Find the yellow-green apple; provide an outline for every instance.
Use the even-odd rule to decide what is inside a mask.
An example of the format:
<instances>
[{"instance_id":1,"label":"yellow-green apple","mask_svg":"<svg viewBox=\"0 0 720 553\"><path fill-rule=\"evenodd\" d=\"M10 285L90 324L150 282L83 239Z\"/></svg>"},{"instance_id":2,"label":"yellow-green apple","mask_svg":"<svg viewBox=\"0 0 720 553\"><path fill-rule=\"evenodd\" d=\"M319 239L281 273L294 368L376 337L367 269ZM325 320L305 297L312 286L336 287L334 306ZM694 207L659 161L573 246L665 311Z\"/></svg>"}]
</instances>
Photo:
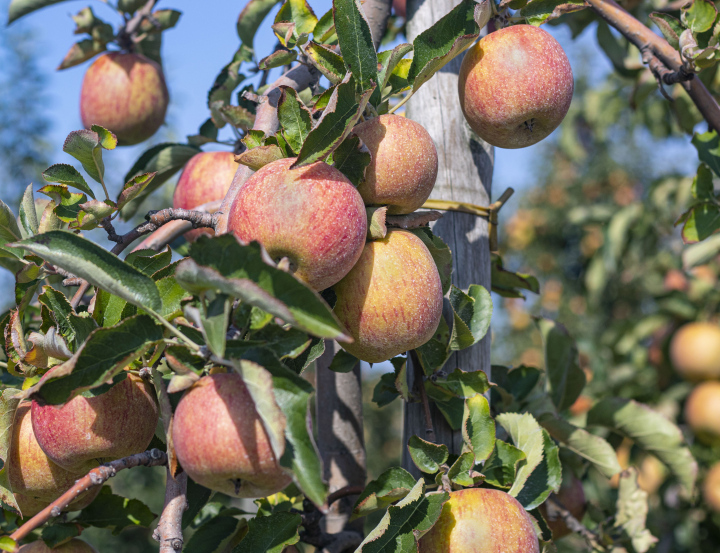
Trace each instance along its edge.
<instances>
[{"instance_id":1,"label":"yellow-green apple","mask_svg":"<svg viewBox=\"0 0 720 553\"><path fill-rule=\"evenodd\" d=\"M442 286L436 265L430 253L420 238L407 231L391 230L384 239L368 242L355 266L334 288L337 298L334 311L353 339L353 343L341 345L345 350L362 360L369 362L381 362L424 344L433 336L440 322L443 300Z\"/></svg>"},{"instance_id":2,"label":"yellow-green apple","mask_svg":"<svg viewBox=\"0 0 720 553\"><path fill-rule=\"evenodd\" d=\"M263 497L280 491L291 482L291 478L279 465L262 421L256 410L254 402L241 376L236 373L218 373L202 378L185 393L178 405L173 418L172 437L178 460L189 477L205 487L236 497Z\"/></svg>"},{"instance_id":3,"label":"yellow-green apple","mask_svg":"<svg viewBox=\"0 0 720 553\"><path fill-rule=\"evenodd\" d=\"M720 462L713 464L709 470L705 478L703 485L703 496L706 504L715 512L720 512Z\"/></svg>"},{"instance_id":4,"label":"yellow-green apple","mask_svg":"<svg viewBox=\"0 0 720 553\"><path fill-rule=\"evenodd\" d=\"M46 545L41 539L22 546L19 550L19 553L97 553L96 549L84 541L77 539L73 539L51 548Z\"/></svg>"},{"instance_id":5,"label":"yellow-green apple","mask_svg":"<svg viewBox=\"0 0 720 553\"><path fill-rule=\"evenodd\" d=\"M50 460L41 449L34 435L31 420L31 407L29 401L19 405L15 415L8 458L8 476L11 487L23 517L27 518L35 515L70 488L85 473L67 471ZM99 485L81 495L68 506L67 510L79 510L89 505L99 492Z\"/></svg>"},{"instance_id":6,"label":"yellow-green apple","mask_svg":"<svg viewBox=\"0 0 720 553\"><path fill-rule=\"evenodd\" d=\"M410 213L421 207L430 195L436 180L438 168L438 160L436 148L429 134L423 126L400 115L386 114L368 120L356 126L353 131L363 142L371 153L371 162L366 170L364 181L357 187L366 205L378 206L387 205L389 214L405 214Z\"/></svg>"},{"instance_id":7,"label":"yellow-green apple","mask_svg":"<svg viewBox=\"0 0 720 553\"><path fill-rule=\"evenodd\" d=\"M348 179L338 170L323 162L319 162L291 170L295 157L275 161L263 167L250 177L239 191L232 205L228 220L228 230L241 240L247 242L256 240L264 246L271 257L278 261L287 256L289 263L289 270L315 290L323 290L338 282L354 266L362 251L367 231L367 214L360 194Z\"/></svg>"},{"instance_id":8,"label":"yellow-green apple","mask_svg":"<svg viewBox=\"0 0 720 553\"><path fill-rule=\"evenodd\" d=\"M685 420L701 442L712 445L720 444L720 382L714 381L708 381L697 385L690 394L685 404L684 411Z\"/></svg>"},{"instance_id":9,"label":"yellow-green apple","mask_svg":"<svg viewBox=\"0 0 720 553\"><path fill-rule=\"evenodd\" d=\"M444 504L440 517L430 531L419 540L418 553L539 553L539 544L531 517L517 500L503 491L479 488L451 491L449 500Z\"/></svg>"},{"instance_id":10,"label":"yellow-green apple","mask_svg":"<svg viewBox=\"0 0 720 553\"><path fill-rule=\"evenodd\" d=\"M670 343L670 357L675 370L685 379L694 382L720 378L720 329L717 325L705 322L693 322L684 325L674 333Z\"/></svg>"},{"instance_id":11,"label":"yellow-green apple","mask_svg":"<svg viewBox=\"0 0 720 553\"><path fill-rule=\"evenodd\" d=\"M169 96L161 66L154 61L140 54L112 52L101 56L87 69L82 85L80 107L83 125L87 128L95 124L106 128L115 134L120 145L130 145L139 143L151 137L163 124L169 100Z\"/></svg>"},{"instance_id":12,"label":"yellow-green apple","mask_svg":"<svg viewBox=\"0 0 720 553\"><path fill-rule=\"evenodd\" d=\"M578 520L582 520L586 510L586 499L581 481L573 475L568 481L564 481L558 493L556 494L551 494L550 498L558 502L562 507L566 509ZM552 532L552 539L556 540L566 536L572 533L563 520L559 515L555 513L550 517L547 506L544 502L540 507L540 510L549 527Z\"/></svg>"},{"instance_id":13,"label":"yellow-green apple","mask_svg":"<svg viewBox=\"0 0 720 553\"><path fill-rule=\"evenodd\" d=\"M100 463L120 458L144 451L152 440L158 421L158 408L152 387L139 377L127 371L127 377L102 394L91 397L76 396L65 404L56 406L47 404L36 398L32 403L32 424L38 443L47 456L60 466L75 471L88 469ZM43 378L47 378L55 369L51 369Z\"/></svg>"},{"instance_id":14,"label":"yellow-green apple","mask_svg":"<svg viewBox=\"0 0 720 553\"><path fill-rule=\"evenodd\" d=\"M462 62L459 77L459 90L460 104L466 119L472 129L486 142L501 148L521 148L535 144L550 134L561 122L569 109L574 87L572 72L567 56L557 41L543 29L530 25L513 25L488 34L468 50Z\"/></svg>"},{"instance_id":15,"label":"yellow-green apple","mask_svg":"<svg viewBox=\"0 0 720 553\"><path fill-rule=\"evenodd\" d=\"M231 184L238 166L232 152L218 152L201 152L192 157L185 166L176 186L173 198L173 207L191 210L203 204L224 198ZM189 231L184 235L187 240L192 242L203 234L214 235L214 230L207 228L200 228Z\"/></svg>"}]
</instances>

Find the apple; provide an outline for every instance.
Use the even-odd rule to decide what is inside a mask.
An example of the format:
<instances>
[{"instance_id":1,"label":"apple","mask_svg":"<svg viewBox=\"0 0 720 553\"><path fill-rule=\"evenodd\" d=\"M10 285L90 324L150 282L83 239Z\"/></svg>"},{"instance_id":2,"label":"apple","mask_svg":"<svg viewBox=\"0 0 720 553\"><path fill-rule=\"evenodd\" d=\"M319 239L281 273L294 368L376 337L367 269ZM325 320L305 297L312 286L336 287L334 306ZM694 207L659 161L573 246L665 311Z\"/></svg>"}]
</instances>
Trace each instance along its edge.
<instances>
[{"instance_id":1,"label":"apple","mask_svg":"<svg viewBox=\"0 0 720 553\"><path fill-rule=\"evenodd\" d=\"M478 136L494 146L511 149L527 147L538 142L549 135L563 120L569 108L574 88L572 71L566 55L562 48L552 36L541 28L530 25L513 25L488 34L468 50L462 62L459 75L459 94L461 108L469 125Z\"/></svg>"},{"instance_id":2,"label":"apple","mask_svg":"<svg viewBox=\"0 0 720 553\"><path fill-rule=\"evenodd\" d=\"M8 480L23 517L32 517L74 485L75 481L86 474L67 471L50 460L41 449L34 435L31 420L31 407L29 402L24 402L18 406L12 428L12 436L8 458ZM90 504L100 491L101 487L97 486L81 495L68 506L67 510L79 510Z\"/></svg>"},{"instance_id":3,"label":"apple","mask_svg":"<svg viewBox=\"0 0 720 553\"><path fill-rule=\"evenodd\" d=\"M104 393L91 397L76 396L62 406L48 405L38 399L32 400L32 425L39 444L47 456L60 466L73 471L88 470L99 463L110 461L144 451L152 440L158 421L158 409L153 388L138 376L127 371L127 377ZM52 368L43 378L53 373Z\"/></svg>"},{"instance_id":4,"label":"apple","mask_svg":"<svg viewBox=\"0 0 720 553\"><path fill-rule=\"evenodd\" d=\"M673 336L670 343L670 358L675 369L681 376L687 380L695 382L704 380L720 378L720 329L717 325L705 322L693 322L683 325Z\"/></svg>"},{"instance_id":5,"label":"apple","mask_svg":"<svg viewBox=\"0 0 720 553\"><path fill-rule=\"evenodd\" d=\"M131 145L139 143L151 137L163 124L169 100L169 96L161 66L154 61L140 54L130 53L110 52L99 57L88 69L82 83L80 106L82 123L87 128L95 124L105 127L116 135L119 145Z\"/></svg>"},{"instance_id":6,"label":"apple","mask_svg":"<svg viewBox=\"0 0 720 553\"><path fill-rule=\"evenodd\" d=\"M205 203L223 199L229 189L238 166L232 152L205 152L199 153L192 157L185 166L176 186L173 198L173 208L179 208L191 210ZM209 228L199 228L188 231L184 236L190 243L203 234L214 235L214 231Z\"/></svg>"},{"instance_id":7,"label":"apple","mask_svg":"<svg viewBox=\"0 0 720 553\"><path fill-rule=\"evenodd\" d=\"M72 539L53 548L48 547L41 539L38 540L20 547L19 553L97 553L96 549L84 541L77 539Z\"/></svg>"},{"instance_id":8,"label":"apple","mask_svg":"<svg viewBox=\"0 0 720 553\"><path fill-rule=\"evenodd\" d=\"M539 553L539 544L531 517L517 500L503 491L483 488L472 488L451 492L449 499L444 505L439 519L428 533L420 539L418 549L419 553Z\"/></svg>"},{"instance_id":9,"label":"apple","mask_svg":"<svg viewBox=\"0 0 720 553\"><path fill-rule=\"evenodd\" d=\"M393 0L392 7L396 15L402 18L406 18L406 10L407 0Z\"/></svg>"},{"instance_id":10,"label":"apple","mask_svg":"<svg viewBox=\"0 0 720 553\"><path fill-rule=\"evenodd\" d=\"M586 500L582 483L577 477L573 476L567 482L565 480L557 494L551 494L550 498L557 501L563 507L569 511L578 521L582 520L586 510ZM572 533L561 517L553 512L555 516L551 517L548 513L548 508L544 502L539 508L552 533L552 539L556 540L566 536Z\"/></svg>"},{"instance_id":11,"label":"apple","mask_svg":"<svg viewBox=\"0 0 720 553\"><path fill-rule=\"evenodd\" d=\"M664 464L656 457L652 455L646 455L643 459L638 468L638 486L649 494L655 494L666 479L668 472Z\"/></svg>"},{"instance_id":12,"label":"apple","mask_svg":"<svg viewBox=\"0 0 720 553\"><path fill-rule=\"evenodd\" d=\"M359 258L365 242L367 230L367 215L361 196L349 180L338 170L323 162L319 162L295 169L290 168L296 158L285 158L267 164L251 176L239 191L231 207L227 229L244 242L256 240L264 246L271 257L277 261L288 257L290 272L316 290L323 290L336 283L349 272Z\"/></svg>"},{"instance_id":13,"label":"apple","mask_svg":"<svg viewBox=\"0 0 720 553\"><path fill-rule=\"evenodd\" d=\"M720 445L720 382L714 381L707 381L696 386L689 396L685 404L684 411L685 420L700 441L709 445Z\"/></svg>"},{"instance_id":14,"label":"apple","mask_svg":"<svg viewBox=\"0 0 720 553\"><path fill-rule=\"evenodd\" d=\"M368 242L355 266L334 288L337 298L334 311L354 340L351 344L341 344L346 351L362 360L373 363L384 361L426 343L436 331L442 315L443 297L441 281L433 258L421 239L408 231L390 230L384 239Z\"/></svg>"},{"instance_id":15,"label":"apple","mask_svg":"<svg viewBox=\"0 0 720 553\"><path fill-rule=\"evenodd\" d=\"M703 485L703 496L706 504L715 512L720 512L720 462L713 464L709 470L705 478Z\"/></svg>"},{"instance_id":16,"label":"apple","mask_svg":"<svg viewBox=\"0 0 720 553\"><path fill-rule=\"evenodd\" d=\"M357 188L366 205L378 206L387 205L389 214L408 214L420 208L429 197L436 180L438 169L438 158L436 149L431 137L424 127L418 123L401 116L390 114L386 114L367 120L354 127L353 132L360 138L371 154L371 162L366 170L364 180Z\"/></svg>"},{"instance_id":17,"label":"apple","mask_svg":"<svg viewBox=\"0 0 720 553\"><path fill-rule=\"evenodd\" d=\"M281 490L291 483L291 478L278 463L262 421L257 412L252 398L245 385L241 376L234 373L219 373L203 377L186 392L180 401L173 417L172 436L178 460L189 477L205 487L236 497L265 497Z\"/></svg>"}]
</instances>

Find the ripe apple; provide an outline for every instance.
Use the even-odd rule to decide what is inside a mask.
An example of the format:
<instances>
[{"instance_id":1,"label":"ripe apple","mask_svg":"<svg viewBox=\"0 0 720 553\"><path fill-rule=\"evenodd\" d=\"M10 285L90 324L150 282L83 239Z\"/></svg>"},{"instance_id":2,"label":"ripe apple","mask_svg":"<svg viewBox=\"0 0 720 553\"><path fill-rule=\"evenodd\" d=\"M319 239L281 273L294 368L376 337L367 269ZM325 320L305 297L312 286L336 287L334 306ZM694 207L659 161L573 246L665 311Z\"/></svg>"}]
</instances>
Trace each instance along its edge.
<instances>
[{"instance_id":1,"label":"ripe apple","mask_svg":"<svg viewBox=\"0 0 720 553\"><path fill-rule=\"evenodd\" d=\"M583 487L581 481L573 476L566 482L564 481L558 494L551 494L550 498L556 500L578 520L582 520L586 510L586 500ZM552 532L552 539L556 540L566 536L572 533L563 520L559 515L551 517L548 513L548 509L545 503L540 506L540 510L549 527Z\"/></svg>"},{"instance_id":2,"label":"ripe apple","mask_svg":"<svg viewBox=\"0 0 720 553\"><path fill-rule=\"evenodd\" d=\"M185 166L176 186L173 198L173 207L191 210L203 204L224 198L231 184L238 166L232 152L221 152L205 152L199 153L192 157ZM202 234L214 235L214 231L209 228L199 228L188 231L185 235L186 240L191 242L197 239Z\"/></svg>"},{"instance_id":3,"label":"ripe apple","mask_svg":"<svg viewBox=\"0 0 720 553\"><path fill-rule=\"evenodd\" d=\"M19 553L97 553L96 549L84 541L77 539L71 539L71 540L53 548L48 547L41 538L38 540L23 546L19 549Z\"/></svg>"},{"instance_id":4,"label":"ripe apple","mask_svg":"<svg viewBox=\"0 0 720 553\"><path fill-rule=\"evenodd\" d=\"M556 40L544 30L530 25L513 25L488 34L468 50L462 62L459 75L459 88L460 104L466 119L470 126L482 139L495 146L509 149L526 147L538 142L550 134L561 122L569 109L574 87L572 72L567 56Z\"/></svg>"},{"instance_id":5,"label":"ripe apple","mask_svg":"<svg viewBox=\"0 0 720 553\"><path fill-rule=\"evenodd\" d=\"M392 7L396 15L402 18L406 18L406 8L407 0L393 0Z\"/></svg>"},{"instance_id":6,"label":"ripe apple","mask_svg":"<svg viewBox=\"0 0 720 553\"><path fill-rule=\"evenodd\" d=\"M713 464L709 470L705 478L703 485L703 496L706 504L715 512L720 512L720 462Z\"/></svg>"},{"instance_id":7,"label":"ripe apple","mask_svg":"<svg viewBox=\"0 0 720 553\"><path fill-rule=\"evenodd\" d=\"M338 170L322 162L295 169L290 169L296 158L288 158L275 161L263 167L250 177L240 190L232 205L228 220L228 230L245 242L256 240L264 246L272 258L278 261L285 257L289 258L290 272L316 290L322 290L336 283L349 272L359 258L365 242L367 230L367 216L361 196L348 179Z\"/></svg>"},{"instance_id":8,"label":"ripe apple","mask_svg":"<svg viewBox=\"0 0 720 553\"><path fill-rule=\"evenodd\" d=\"M517 500L503 491L483 488L473 488L451 492L449 500L444 504L440 517L431 530L419 540L418 553L539 553L539 544L531 517Z\"/></svg>"},{"instance_id":9,"label":"ripe apple","mask_svg":"<svg viewBox=\"0 0 720 553\"><path fill-rule=\"evenodd\" d=\"M386 114L368 120L354 127L353 131L363 142L371 153L371 162L366 170L365 179L359 186L358 190L366 205L387 205L389 214L408 214L420 208L430 195L436 180L438 169L438 158L436 149L431 137L424 127L418 123L398 115Z\"/></svg>"},{"instance_id":10,"label":"ripe apple","mask_svg":"<svg viewBox=\"0 0 720 553\"><path fill-rule=\"evenodd\" d=\"M8 458L8 476L11 487L23 517L27 518L35 515L70 488L84 473L78 473L65 470L49 459L41 449L34 435L30 415L31 407L29 401L18 405L12 429L13 433ZM71 503L67 510L79 510L90 504L100 491L99 486L84 493Z\"/></svg>"},{"instance_id":11,"label":"ripe apple","mask_svg":"<svg viewBox=\"0 0 720 553\"><path fill-rule=\"evenodd\" d=\"M236 497L262 497L278 492L290 484L291 479L278 463L263 424L255 408L255 404L240 375L236 373L218 373L202 378L185 393L178 405L173 418L172 435L178 460L189 477L203 486Z\"/></svg>"},{"instance_id":12,"label":"ripe apple","mask_svg":"<svg viewBox=\"0 0 720 553\"><path fill-rule=\"evenodd\" d=\"M720 382L714 381L707 381L696 386L687 399L684 409L685 419L695 434L699 441L711 445L720 444Z\"/></svg>"},{"instance_id":13,"label":"ripe apple","mask_svg":"<svg viewBox=\"0 0 720 553\"><path fill-rule=\"evenodd\" d=\"M344 349L358 358L371 363L384 361L404 352L421 346L431 338L437 329L442 313L443 298L442 287L436 265L429 251L418 237L407 231L391 230L384 239L368 242L355 266L334 288L337 298L334 311L354 340L352 344L341 344Z\"/></svg>"},{"instance_id":14,"label":"ripe apple","mask_svg":"<svg viewBox=\"0 0 720 553\"><path fill-rule=\"evenodd\" d=\"M139 377L128 372L126 378L106 392L93 397L77 396L62 406L47 405L35 398L32 403L32 425L40 447L55 463L69 470L85 472L99 463L120 458L144 451L152 440L158 421L158 409L153 388ZM43 378L53 373L52 368Z\"/></svg>"},{"instance_id":15,"label":"ripe apple","mask_svg":"<svg viewBox=\"0 0 720 553\"><path fill-rule=\"evenodd\" d=\"M130 53L110 52L99 57L87 70L82 85L80 107L83 125L87 128L94 124L107 128L115 134L120 145L132 145L144 141L153 135L163 124L169 100L169 96L161 66L154 61L140 54Z\"/></svg>"},{"instance_id":16,"label":"ripe apple","mask_svg":"<svg viewBox=\"0 0 720 553\"><path fill-rule=\"evenodd\" d=\"M695 382L704 380L720 378L720 329L717 325L705 322L693 322L683 325L673 336L670 343L670 358L675 369L681 376L687 380Z\"/></svg>"}]
</instances>

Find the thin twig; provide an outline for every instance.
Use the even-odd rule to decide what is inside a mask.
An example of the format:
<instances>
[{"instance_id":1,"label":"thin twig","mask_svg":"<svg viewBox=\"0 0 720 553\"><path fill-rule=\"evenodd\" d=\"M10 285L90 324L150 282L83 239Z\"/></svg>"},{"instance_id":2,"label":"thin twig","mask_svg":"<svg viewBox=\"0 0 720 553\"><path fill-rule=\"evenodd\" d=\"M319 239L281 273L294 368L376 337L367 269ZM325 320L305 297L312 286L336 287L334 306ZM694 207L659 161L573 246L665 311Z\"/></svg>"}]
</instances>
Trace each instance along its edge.
<instances>
[{"instance_id":1,"label":"thin twig","mask_svg":"<svg viewBox=\"0 0 720 553\"><path fill-rule=\"evenodd\" d=\"M561 502L555 497L551 495L546 502L547 515L550 520L556 520L558 515L562 519L565 524L571 531L580 535L584 538L593 551L600 549L602 541L600 537L585 526L573 516L571 512L563 506Z\"/></svg>"},{"instance_id":2,"label":"thin twig","mask_svg":"<svg viewBox=\"0 0 720 553\"><path fill-rule=\"evenodd\" d=\"M424 374L417 354L415 350L411 350L410 355L414 371L415 386L417 387L423 405L425 421L425 432L427 440L434 443L436 442L436 437L433 426L429 400L424 384Z\"/></svg>"},{"instance_id":3,"label":"thin twig","mask_svg":"<svg viewBox=\"0 0 720 553\"><path fill-rule=\"evenodd\" d=\"M157 449L150 450L107 463L93 469L85 476L76 481L74 485L58 498L12 533L10 537L17 542L28 536L31 532L52 518L59 516L64 509L81 494L94 487L102 485L110 478L116 475L118 471L139 466L146 466L151 467L165 465L168 461L165 453Z\"/></svg>"},{"instance_id":4,"label":"thin twig","mask_svg":"<svg viewBox=\"0 0 720 553\"><path fill-rule=\"evenodd\" d=\"M339 489L332 493L328 496L326 501L326 505L329 506L339 499L346 497L360 494L364 490L364 486L354 486L350 485Z\"/></svg>"},{"instance_id":5,"label":"thin twig","mask_svg":"<svg viewBox=\"0 0 720 553\"><path fill-rule=\"evenodd\" d=\"M80 303L84 295L87 291L90 286L90 284L83 279L78 288L70 302L72 308L75 310Z\"/></svg>"}]
</instances>

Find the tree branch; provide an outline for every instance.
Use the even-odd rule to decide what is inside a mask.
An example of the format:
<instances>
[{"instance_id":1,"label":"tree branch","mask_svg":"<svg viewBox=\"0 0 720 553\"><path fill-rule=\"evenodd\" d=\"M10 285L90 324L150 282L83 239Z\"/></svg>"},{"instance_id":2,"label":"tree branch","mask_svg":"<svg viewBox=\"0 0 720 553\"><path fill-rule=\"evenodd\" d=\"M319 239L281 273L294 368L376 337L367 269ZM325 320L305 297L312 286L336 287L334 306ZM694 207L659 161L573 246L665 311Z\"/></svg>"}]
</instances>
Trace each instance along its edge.
<instances>
[{"instance_id":1,"label":"tree branch","mask_svg":"<svg viewBox=\"0 0 720 553\"><path fill-rule=\"evenodd\" d=\"M75 484L57 499L25 523L10 536L14 541L19 541L26 537L34 530L52 518L59 516L64 509L79 495L96 486L102 485L110 478L116 475L118 471L139 466L146 466L151 467L165 465L168 461L165 453L157 449L153 449L104 464L91 470L87 475L77 480Z\"/></svg>"},{"instance_id":2,"label":"tree branch","mask_svg":"<svg viewBox=\"0 0 720 553\"><path fill-rule=\"evenodd\" d=\"M182 550L184 543L182 529L182 516L187 506L187 473L183 472L173 477L168 466L165 500L165 504L157 527L153 533L153 538L160 543L159 553L174 553Z\"/></svg>"},{"instance_id":3,"label":"tree branch","mask_svg":"<svg viewBox=\"0 0 720 553\"><path fill-rule=\"evenodd\" d=\"M547 515L550 520L556 520L558 516L562 519L568 529L575 533L581 535L592 549L593 551L600 550L602 541L600 537L586 527L572 515L570 511L566 509L556 497L550 496L546 502Z\"/></svg>"}]
</instances>

